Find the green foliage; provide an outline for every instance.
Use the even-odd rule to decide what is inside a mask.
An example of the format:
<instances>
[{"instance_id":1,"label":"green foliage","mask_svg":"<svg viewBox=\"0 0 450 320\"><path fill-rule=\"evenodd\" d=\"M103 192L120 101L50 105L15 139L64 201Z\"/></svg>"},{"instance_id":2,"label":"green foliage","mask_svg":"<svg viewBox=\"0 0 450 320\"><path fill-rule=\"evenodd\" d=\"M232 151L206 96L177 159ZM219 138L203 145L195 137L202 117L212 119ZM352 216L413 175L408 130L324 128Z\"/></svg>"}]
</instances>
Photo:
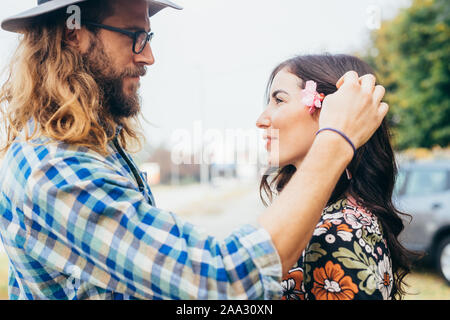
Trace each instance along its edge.
<instances>
[{"instance_id":1,"label":"green foliage","mask_svg":"<svg viewBox=\"0 0 450 320\"><path fill-rule=\"evenodd\" d=\"M403 10L392 20L383 22L380 29L375 31L372 36L375 54L368 58L368 62L372 64L377 71L380 82L387 88L386 99L391 108L389 118L394 125L395 146L399 149L422 147L429 148L436 145L446 148L450 143L450 7L447 0L414 0L409 8Z\"/></svg>"}]
</instances>

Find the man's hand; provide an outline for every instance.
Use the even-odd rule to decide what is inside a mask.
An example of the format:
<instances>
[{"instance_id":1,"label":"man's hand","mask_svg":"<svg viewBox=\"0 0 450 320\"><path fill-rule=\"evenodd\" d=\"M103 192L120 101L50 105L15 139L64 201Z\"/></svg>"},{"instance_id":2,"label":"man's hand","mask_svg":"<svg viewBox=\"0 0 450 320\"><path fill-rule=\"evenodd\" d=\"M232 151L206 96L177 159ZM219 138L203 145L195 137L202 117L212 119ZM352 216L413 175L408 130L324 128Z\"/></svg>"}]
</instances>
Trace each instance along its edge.
<instances>
[{"instance_id":1,"label":"man's hand","mask_svg":"<svg viewBox=\"0 0 450 320\"><path fill-rule=\"evenodd\" d=\"M367 142L379 126L388 111L389 107L386 103L381 102L385 93L385 88L379 85L375 86L376 80L374 76L369 74L358 78L358 73L351 71L345 74L337 83L338 91L327 96L324 101L320 116L319 123L320 129L325 128L333 128L344 132L353 143L357 149Z\"/></svg>"}]
</instances>

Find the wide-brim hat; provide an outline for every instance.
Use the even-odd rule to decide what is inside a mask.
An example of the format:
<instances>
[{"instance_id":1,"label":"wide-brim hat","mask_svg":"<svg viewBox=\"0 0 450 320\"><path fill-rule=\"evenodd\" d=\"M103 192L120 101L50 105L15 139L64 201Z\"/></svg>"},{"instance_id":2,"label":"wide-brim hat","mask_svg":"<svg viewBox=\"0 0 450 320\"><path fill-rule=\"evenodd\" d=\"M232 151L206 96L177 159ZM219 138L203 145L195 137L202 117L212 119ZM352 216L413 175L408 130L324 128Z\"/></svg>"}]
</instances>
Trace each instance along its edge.
<instances>
[{"instance_id":1,"label":"wide-brim hat","mask_svg":"<svg viewBox=\"0 0 450 320\"><path fill-rule=\"evenodd\" d=\"M83 2L88 0L38 0L38 6L3 20L1 24L2 29L12 32L18 32L30 26L43 16L62 8L75 4ZM154 15L164 8L169 7L180 10L183 8L168 0L145 0L149 2L149 15L150 17Z\"/></svg>"}]
</instances>

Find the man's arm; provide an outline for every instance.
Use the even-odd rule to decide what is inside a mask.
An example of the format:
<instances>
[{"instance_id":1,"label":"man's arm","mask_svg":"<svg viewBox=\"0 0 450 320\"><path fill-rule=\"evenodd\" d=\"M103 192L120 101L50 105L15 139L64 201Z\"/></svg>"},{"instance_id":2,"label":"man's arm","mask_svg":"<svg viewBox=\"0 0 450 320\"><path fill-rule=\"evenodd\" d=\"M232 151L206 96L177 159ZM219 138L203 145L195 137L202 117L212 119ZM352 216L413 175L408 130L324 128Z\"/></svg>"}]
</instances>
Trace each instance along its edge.
<instances>
[{"instance_id":1,"label":"man's arm","mask_svg":"<svg viewBox=\"0 0 450 320\"><path fill-rule=\"evenodd\" d=\"M311 238L315 226L340 176L353 157L353 150L349 143L336 133L326 131L317 136L311 148L303 162L284 189L271 205L259 219L260 225L268 231L279 254L282 263L283 275L293 266ZM334 94L326 97L321 113L319 122L320 128L333 128L344 132L358 148L368 140L379 126L388 110L388 106L380 101L384 95L384 89L380 86L375 87L375 79L371 74L358 79L358 75L354 72L348 72L337 84L340 89Z\"/></svg>"},{"instance_id":2,"label":"man's arm","mask_svg":"<svg viewBox=\"0 0 450 320\"><path fill-rule=\"evenodd\" d=\"M31 222L24 249L32 258L48 268L79 281L81 287L69 288L65 278L60 276L42 286L63 287L69 298L82 296L98 288L110 292L119 293L142 299L278 299L281 293L281 266L278 255L273 246L269 235L264 229L245 226L232 233L223 241L219 241L170 212L151 206L130 179L92 152L78 151L76 147L58 148L49 147L39 165L32 168L28 177L23 206L24 216ZM33 158L28 145L23 153L18 149L15 161L21 162L25 154ZM42 147L36 150L42 155ZM73 270L81 270L74 274Z\"/></svg>"},{"instance_id":3,"label":"man's arm","mask_svg":"<svg viewBox=\"0 0 450 320\"><path fill-rule=\"evenodd\" d=\"M282 262L283 276L290 270L306 247L323 210L341 174L352 158L353 152L343 139L333 133L325 132L318 136L303 163L273 203L261 217L259 222L270 234Z\"/></svg>"}]
</instances>

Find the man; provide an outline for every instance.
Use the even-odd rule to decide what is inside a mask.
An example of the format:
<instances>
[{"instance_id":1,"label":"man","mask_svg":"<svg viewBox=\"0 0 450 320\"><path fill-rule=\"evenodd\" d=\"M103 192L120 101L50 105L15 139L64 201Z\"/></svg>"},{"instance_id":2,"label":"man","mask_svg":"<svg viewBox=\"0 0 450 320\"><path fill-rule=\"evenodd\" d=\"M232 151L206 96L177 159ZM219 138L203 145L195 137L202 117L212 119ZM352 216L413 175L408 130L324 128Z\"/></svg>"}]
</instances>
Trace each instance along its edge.
<instances>
[{"instance_id":1,"label":"man","mask_svg":"<svg viewBox=\"0 0 450 320\"><path fill-rule=\"evenodd\" d=\"M337 134L329 131L318 135L303 164L273 204L261 215L258 227L243 226L221 242L202 233L173 214L157 208L150 190L130 155L126 152L127 144L138 137L134 120L140 109L138 95L139 79L155 61L149 42L152 36L149 17L165 7L180 8L169 1L121 0L74 1L59 0L40 0L37 7L2 22L3 29L24 34L11 64L10 76L0 94L6 130L5 161L0 171L0 212L0 233L10 260L9 294L11 299L275 299L281 298L281 277L293 265L311 237L315 225L339 177L353 156L352 146ZM330 127L341 131L358 147L365 143L381 122L389 107L381 101L385 89L375 85L375 78L369 74L360 78L351 71L337 84L341 89L325 99L320 122L320 128ZM81 28L68 28L66 6L77 3L81 9Z\"/></svg>"}]
</instances>

